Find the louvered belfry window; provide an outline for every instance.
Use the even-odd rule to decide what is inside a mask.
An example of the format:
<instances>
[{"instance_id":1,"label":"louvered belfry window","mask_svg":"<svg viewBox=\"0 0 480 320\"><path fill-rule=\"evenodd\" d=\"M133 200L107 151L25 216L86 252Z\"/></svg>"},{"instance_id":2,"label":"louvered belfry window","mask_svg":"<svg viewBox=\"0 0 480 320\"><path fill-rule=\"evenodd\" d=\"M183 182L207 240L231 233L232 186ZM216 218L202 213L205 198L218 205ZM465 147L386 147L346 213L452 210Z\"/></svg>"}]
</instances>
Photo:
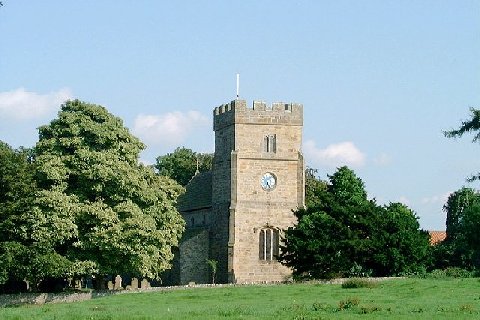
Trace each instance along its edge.
<instances>
[{"instance_id":1,"label":"louvered belfry window","mask_svg":"<svg viewBox=\"0 0 480 320\"><path fill-rule=\"evenodd\" d=\"M264 152L271 153L276 153L276 135L274 134L270 135L268 135L264 137Z\"/></svg>"},{"instance_id":2,"label":"louvered belfry window","mask_svg":"<svg viewBox=\"0 0 480 320\"><path fill-rule=\"evenodd\" d=\"M260 230L259 235L259 260L276 260L279 254L279 230L272 228L266 228Z\"/></svg>"}]
</instances>

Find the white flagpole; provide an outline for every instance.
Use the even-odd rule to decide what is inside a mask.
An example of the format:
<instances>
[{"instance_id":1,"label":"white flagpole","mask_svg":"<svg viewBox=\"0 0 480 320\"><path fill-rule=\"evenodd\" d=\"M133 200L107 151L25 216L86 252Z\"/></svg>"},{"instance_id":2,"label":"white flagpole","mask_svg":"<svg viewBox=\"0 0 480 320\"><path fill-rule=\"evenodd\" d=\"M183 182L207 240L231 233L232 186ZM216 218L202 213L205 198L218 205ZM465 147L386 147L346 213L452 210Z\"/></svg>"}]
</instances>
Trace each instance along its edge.
<instances>
[{"instance_id":1,"label":"white flagpole","mask_svg":"<svg viewBox=\"0 0 480 320\"><path fill-rule=\"evenodd\" d=\"M236 97L238 100L239 96L239 86L240 76L237 72L236 77Z\"/></svg>"}]
</instances>

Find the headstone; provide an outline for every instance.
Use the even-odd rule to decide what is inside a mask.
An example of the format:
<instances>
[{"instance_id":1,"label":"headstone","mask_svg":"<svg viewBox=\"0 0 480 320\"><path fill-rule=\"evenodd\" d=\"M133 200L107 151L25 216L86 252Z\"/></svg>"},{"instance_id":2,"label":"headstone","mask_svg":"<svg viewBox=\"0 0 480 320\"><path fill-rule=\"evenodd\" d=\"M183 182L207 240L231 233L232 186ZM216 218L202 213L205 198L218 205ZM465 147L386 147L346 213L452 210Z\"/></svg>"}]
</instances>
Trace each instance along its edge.
<instances>
[{"instance_id":1,"label":"headstone","mask_svg":"<svg viewBox=\"0 0 480 320\"><path fill-rule=\"evenodd\" d=\"M107 285L108 289L109 290L113 290L114 288L113 282L112 281L108 281Z\"/></svg>"},{"instance_id":2,"label":"headstone","mask_svg":"<svg viewBox=\"0 0 480 320\"><path fill-rule=\"evenodd\" d=\"M131 283L131 288L134 289L138 289L139 287L139 285L138 278L132 278Z\"/></svg>"},{"instance_id":3,"label":"headstone","mask_svg":"<svg viewBox=\"0 0 480 320\"><path fill-rule=\"evenodd\" d=\"M120 275L117 275L115 278L115 283L114 288L115 290L119 290L123 289L122 284L122 279Z\"/></svg>"},{"instance_id":4,"label":"headstone","mask_svg":"<svg viewBox=\"0 0 480 320\"><path fill-rule=\"evenodd\" d=\"M143 279L141 282L141 288L143 289L150 288L150 284L148 280L147 279Z\"/></svg>"}]
</instances>

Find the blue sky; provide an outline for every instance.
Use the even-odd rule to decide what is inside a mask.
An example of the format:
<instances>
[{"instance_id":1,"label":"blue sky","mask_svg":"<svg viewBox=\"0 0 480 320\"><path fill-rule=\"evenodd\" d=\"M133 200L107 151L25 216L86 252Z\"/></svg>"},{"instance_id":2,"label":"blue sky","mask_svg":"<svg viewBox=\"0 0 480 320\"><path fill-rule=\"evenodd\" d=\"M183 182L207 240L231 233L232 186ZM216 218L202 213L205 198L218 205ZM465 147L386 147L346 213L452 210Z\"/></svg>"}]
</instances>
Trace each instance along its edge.
<instances>
[{"instance_id":1,"label":"blue sky","mask_svg":"<svg viewBox=\"0 0 480 320\"><path fill-rule=\"evenodd\" d=\"M308 166L318 168L322 179L343 164L350 166L365 183L370 196L382 204L392 201L404 202L417 212L422 227L428 229L444 229L445 219L442 207L449 193L465 185L478 188L478 183L466 184L465 177L480 170L478 144L470 143L471 137L455 140L443 138L442 130L454 128L469 117L469 107L480 107L480 1L154 1L46 1L4 0L0 12L0 139L14 146L33 146L38 138L37 127L52 120L64 99L75 98L105 106L112 113L122 118L126 126L148 146L141 159L147 163L181 145L203 152L213 152L212 108L235 99L236 73L240 73L240 96L250 103L254 100L304 103L304 152Z\"/></svg>"}]
</instances>

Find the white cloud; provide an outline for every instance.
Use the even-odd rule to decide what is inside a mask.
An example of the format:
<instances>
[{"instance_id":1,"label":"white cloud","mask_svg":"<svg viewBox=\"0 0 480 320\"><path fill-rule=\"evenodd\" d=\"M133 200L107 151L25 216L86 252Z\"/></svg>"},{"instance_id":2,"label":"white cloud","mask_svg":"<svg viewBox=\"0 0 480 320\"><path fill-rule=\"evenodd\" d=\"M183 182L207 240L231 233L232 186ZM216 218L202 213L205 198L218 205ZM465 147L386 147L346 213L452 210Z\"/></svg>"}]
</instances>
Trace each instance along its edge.
<instances>
[{"instance_id":1,"label":"white cloud","mask_svg":"<svg viewBox=\"0 0 480 320\"><path fill-rule=\"evenodd\" d=\"M409 206L411 205L411 201L405 196L403 196L403 195L399 197L397 201L405 205Z\"/></svg>"},{"instance_id":2,"label":"white cloud","mask_svg":"<svg viewBox=\"0 0 480 320\"><path fill-rule=\"evenodd\" d=\"M171 112L161 115L147 115L141 114L136 117L134 124L133 133L149 145L168 146L178 146L184 142L190 133L191 134L195 130L204 128L210 124L208 118L197 111L189 111L185 113L177 111L178 112Z\"/></svg>"},{"instance_id":3,"label":"white cloud","mask_svg":"<svg viewBox=\"0 0 480 320\"><path fill-rule=\"evenodd\" d=\"M45 94L40 94L33 92L26 91L25 88L19 88L12 91L0 92L0 114L9 118L21 120L26 120L41 117L59 108L61 104L72 97L71 91L67 88L62 89L58 91Z\"/></svg>"},{"instance_id":4,"label":"white cloud","mask_svg":"<svg viewBox=\"0 0 480 320\"><path fill-rule=\"evenodd\" d=\"M385 166L391 163L391 159L390 156L385 153L382 153L373 159L374 164L378 165L379 166Z\"/></svg>"},{"instance_id":5,"label":"white cloud","mask_svg":"<svg viewBox=\"0 0 480 320\"><path fill-rule=\"evenodd\" d=\"M317 148L313 140L307 140L303 146L303 150L308 161L315 162L313 163L335 167L345 165L355 167L359 167L365 165L366 156L355 146L353 142L348 141L330 145L323 149Z\"/></svg>"},{"instance_id":6,"label":"white cloud","mask_svg":"<svg viewBox=\"0 0 480 320\"><path fill-rule=\"evenodd\" d=\"M447 202L448 198L452 192L448 192L440 195L436 195L428 197L425 197L421 199L422 204L444 204Z\"/></svg>"}]
</instances>

